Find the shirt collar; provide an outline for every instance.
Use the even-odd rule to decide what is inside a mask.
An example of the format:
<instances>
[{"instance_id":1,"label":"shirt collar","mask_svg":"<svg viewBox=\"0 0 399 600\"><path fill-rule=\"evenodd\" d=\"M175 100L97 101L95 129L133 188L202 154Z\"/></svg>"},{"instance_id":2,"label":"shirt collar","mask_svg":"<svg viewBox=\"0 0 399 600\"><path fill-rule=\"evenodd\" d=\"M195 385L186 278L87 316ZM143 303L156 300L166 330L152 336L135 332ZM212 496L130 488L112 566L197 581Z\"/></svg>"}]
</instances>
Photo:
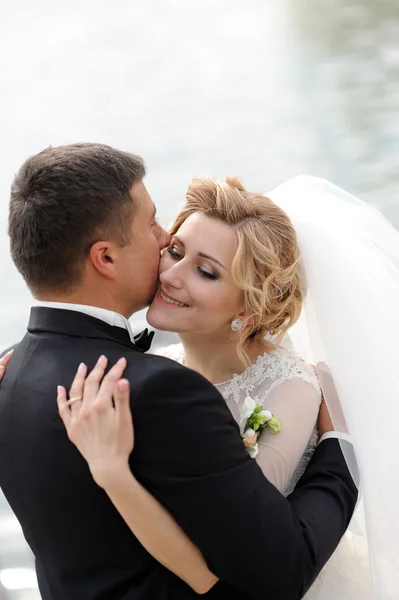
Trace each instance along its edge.
<instances>
[{"instance_id":1,"label":"shirt collar","mask_svg":"<svg viewBox=\"0 0 399 600\"><path fill-rule=\"evenodd\" d=\"M129 321L122 315L113 311L93 306L69 303L40 301L36 301L35 305L38 307L51 308L74 311L83 313L101 320L112 326L119 327L128 331L130 339L134 344L134 335Z\"/></svg>"}]
</instances>

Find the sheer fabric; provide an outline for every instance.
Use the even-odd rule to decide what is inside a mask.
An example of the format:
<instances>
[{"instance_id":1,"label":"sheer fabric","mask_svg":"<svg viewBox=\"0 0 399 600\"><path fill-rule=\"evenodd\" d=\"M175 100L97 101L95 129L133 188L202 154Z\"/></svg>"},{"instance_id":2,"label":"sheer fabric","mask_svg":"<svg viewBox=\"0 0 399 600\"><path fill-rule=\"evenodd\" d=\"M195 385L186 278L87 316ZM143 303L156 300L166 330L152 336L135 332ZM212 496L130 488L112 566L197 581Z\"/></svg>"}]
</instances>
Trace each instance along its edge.
<instances>
[{"instance_id":1,"label":"sheer fabric","mask_svg":"<svg viewBox=\"0 0 399 600\"><path fill-rule=\"evenodd\" d=\"M264 474L282 493L288 494L304 471L317 443L316 424L321 397L319 382L313 367L304 362L295 352L282 348L260 356L254 364L242 374L236 375L229 381L216 385L226 402L236 421L240 421L241 409L246 396L250 396L279 418L281 422L281 432L274 435L267 431L263 432L259 439L259 451L256 459ZM184 360L182 344L178 344L158 349L157 353L177 361L183 364Z\"/></svg>"},{"instance_id":2,"label":"sheer fabric","mask_svg":"<svg viewBox=\"0 0 399 600\"><path fill-rule=\"evenodd\" d=\"M289 216L297 232L308 289L303 315L290 332L295 348L317 367L324 395L337 430L342 430L347 423L354 445L361 478L362 498L349 532L333 560L334 569L329 570L318 596L311 598L370 598L381 600L399 600L399 521L397 517L397 496L399 492L399 474L397 454L397 424L399 420L399 374L397 352L399 333L399 232L375 209L327 181L301 175L283 184L268 194ZM346 452L347 462L355 477L356 469L351 456ZM328 594L338 587L339 591L335 596Z\"/></svg>"}]
</instances>

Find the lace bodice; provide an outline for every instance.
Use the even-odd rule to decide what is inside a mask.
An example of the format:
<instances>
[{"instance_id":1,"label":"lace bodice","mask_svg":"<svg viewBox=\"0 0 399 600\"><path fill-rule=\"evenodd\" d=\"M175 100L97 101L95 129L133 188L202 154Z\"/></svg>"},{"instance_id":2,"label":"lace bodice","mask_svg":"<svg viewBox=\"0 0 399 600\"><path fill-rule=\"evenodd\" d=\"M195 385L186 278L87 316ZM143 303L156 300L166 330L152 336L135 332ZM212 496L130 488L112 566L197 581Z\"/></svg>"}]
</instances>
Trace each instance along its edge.
<instances>
[{"instance_id":1,"label":"lace bodice","mask_svg":"<svg viewBox=\"0 0 399 600\"><path fill-rule=\"evenodd\" d=\"M219 383L215 387L219 390L237 422L240 420L242 404L248 395L279 418L281 422L281 430L279 434L273 435L265 430L259 438L259 452L256 459L266 476L285 494L289 494L304 471L313 453L318 440L316 424L321 397L321 389L314 368L301 359L299 355L290 349L280 348L260 356L247 370L225 382ZM174 344L158 350L156 353L184 364L184 353L182 344Z\"/></svg>"}]
</instances>

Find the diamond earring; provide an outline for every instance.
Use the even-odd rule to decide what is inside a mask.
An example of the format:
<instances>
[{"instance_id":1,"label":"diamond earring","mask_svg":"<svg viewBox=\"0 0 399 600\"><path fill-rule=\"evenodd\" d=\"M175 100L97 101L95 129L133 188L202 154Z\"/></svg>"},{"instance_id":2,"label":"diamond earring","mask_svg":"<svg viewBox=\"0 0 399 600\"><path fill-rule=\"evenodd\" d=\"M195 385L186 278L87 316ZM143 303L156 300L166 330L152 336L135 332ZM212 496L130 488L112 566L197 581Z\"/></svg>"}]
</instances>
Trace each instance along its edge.
<instances>
[{"instance_id":1,"label":"diamond earring","mask_svg":"<svg viewBox=\"0 0 399 600\"><path fill-rule=\"evenodd\" d=\"M238 317L232 321L231 326L231 330L235 332L240 330L242 323L241 319Z\"/></svg>"}]
</instances>

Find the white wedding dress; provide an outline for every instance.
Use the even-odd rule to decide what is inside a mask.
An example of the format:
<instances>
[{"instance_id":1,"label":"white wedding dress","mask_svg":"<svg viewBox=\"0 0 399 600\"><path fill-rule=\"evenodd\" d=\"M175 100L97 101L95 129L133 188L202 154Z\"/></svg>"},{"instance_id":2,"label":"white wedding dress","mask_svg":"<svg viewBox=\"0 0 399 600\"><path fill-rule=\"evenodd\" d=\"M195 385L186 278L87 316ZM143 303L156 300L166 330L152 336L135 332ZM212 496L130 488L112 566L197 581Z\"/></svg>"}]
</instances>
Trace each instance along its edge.
<instances>
[{"instance_id":1,"label":"white wedding dress","mask_svg":"<svg viewBox=\"0 0 399 600\"><path fill-rule=\"evenodd\" d=\"M264 474L283 494L288 495L304 471L318 441L316 424L321 398L320 386L314 368L302 360L298 354L286 348L281 348L259 356L256 362L243 373L215 386L224 398L235 420L239 423L241 416L241 408L247 395L262 404L264 408L280 419L281 425L280 433L273 435L265 430L259 439L259 451L256 459ZM157 354L170 358L183 364L184 360L182 344L174 344L157 350Z\"/></svg>"},{"instance_id":2,"label":"white wedding dress","mask_svg":"<svg viewBox=\"0 0 399 600\"><path fill-rule=\"evenodd\" d=\"M255 459L266 477L286 496L290 493L303 473L318 443L318 436L316 426L321 397L321 389L314 367L304 361L299 354L288 348L279 348L271 352L263 354L243 373L234 376L229 380L216 385L236 421L240 421L242 404L248 395L281 420L281 431L274 435L265 430L259 438L259 451ZM362 545L362 538L347 532L338 549L305 596L306 600L368 600L372 598L370 576L367 560L367 550ZM183 344L174 344L156 350L158 354L184 364Z\"/></svg>"}]
</instances>

